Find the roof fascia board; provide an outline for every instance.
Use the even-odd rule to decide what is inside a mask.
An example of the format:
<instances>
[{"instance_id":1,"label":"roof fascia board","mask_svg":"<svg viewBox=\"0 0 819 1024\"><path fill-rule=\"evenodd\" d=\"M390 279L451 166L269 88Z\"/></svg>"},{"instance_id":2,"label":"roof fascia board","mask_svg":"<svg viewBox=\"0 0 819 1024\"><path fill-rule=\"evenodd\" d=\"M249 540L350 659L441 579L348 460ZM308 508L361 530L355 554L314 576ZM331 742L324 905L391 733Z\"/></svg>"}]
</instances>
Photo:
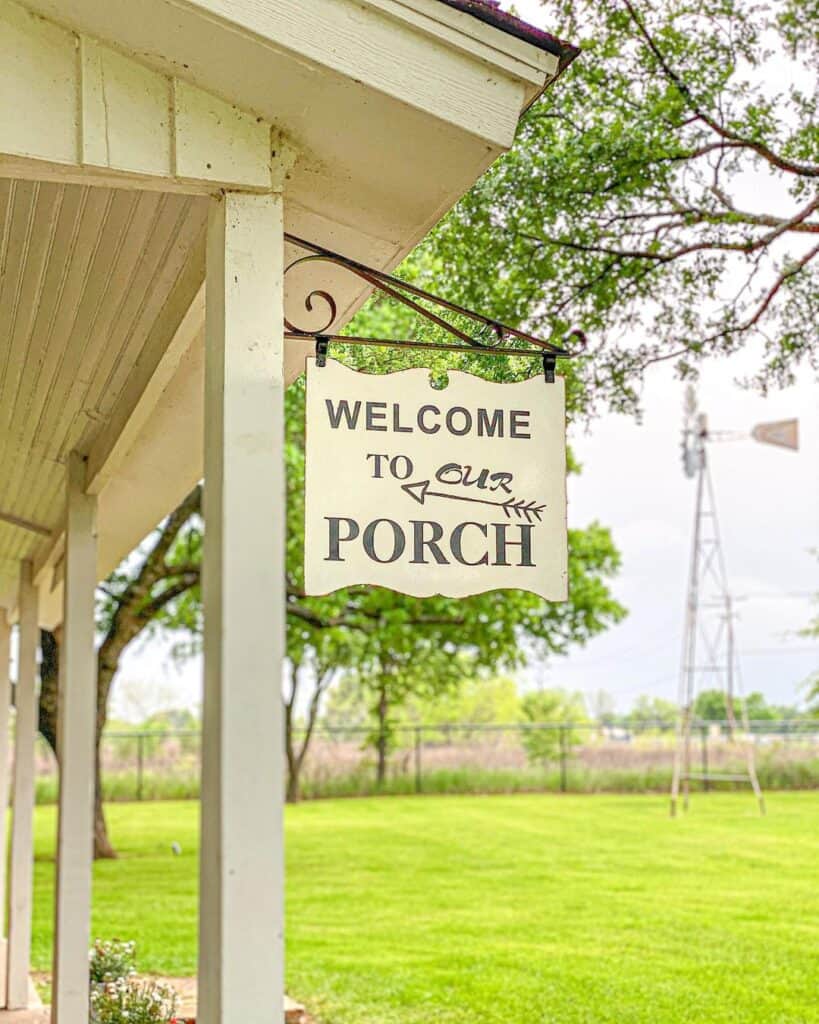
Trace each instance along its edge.
<instances>
[{"instance_id":1,"label":"roof fascia board","mask_svg":"<svg viewBox=\"0 0 819 1024\"><path fill-rule=\"evenodd\" d=\"M250 87L243 78L265 50L273 60L279 54L344 77L500 147L510 146L519 115L533 93L543 88L549 74L541 68L535 49L471 18L458 19L459 12L422 0L393 0L390 10L384 0L322 0L306 14L303 4L287 0L140 0L140 18L133 18L133 0L26 0L27 6L40 15L101 40L174 77L185 80L253 114L275 121L275 96L250 101ZM214 52L232 52L232 65L214 59Z\"/></svg>"},{"instance_id":2,"label":"roof fascia board","mask_svg":"<svg viewBox=\"0 0 819 1024\"><path fill-rule=\"evenodd\" d=\"M550 77L557 73L559 62L557 57L522 40L501 31L469 15L444 5L438 0L364 0L369 6L376 8L393 17L407 22L428 34L444 39L454 47L503 68L525 80L542 84L544 76Z\"/></svg>"},{"instance_id":3,"label":"roof fascia board","mask_svg":"<svg viewBox=\"0 0 819 1024\"><path fill-rule=\"evenodd\" d=\"M471 16L445 6L437 0L365 0L369 5L382 11L389 16L411 24L419 30L437 39L444 39L452 46L520 80L524 85L525 101L522 109L527 109L559 72L560 61L556 56L501 31Z\"/></svg>"},{"instance_id":4,"label":"roof fascia board","mask_svg":"<svg viewBox=\"0 0 819 1024\"><path fill-rule=\"evenodd\" d=\"M545 87L549 78L557 74L559 59L486 24L432 0L324 0L320 15L328 20L327 31L316 31L316 12L307 19L303 8L287 0L171 0L174 4L208 12L216 18L232 20L238 26L375 89L432 112L476 134L482 134L477 126L446 114L439 89L430 91L430 68L420 60L421 53L416 49L417 69L410 58L403 65L400 59L383 60L390 50L376 44L375 32L379 26L371 19L366 23L356 24L365 13L387 16L392 23L423 35L465 58L475 59L523 85L524 103L514 113L512 131L491 140L505 146L510 144L519 115ZM368 28L374 35L368 40Z\"/></svg>"}]
</instances>

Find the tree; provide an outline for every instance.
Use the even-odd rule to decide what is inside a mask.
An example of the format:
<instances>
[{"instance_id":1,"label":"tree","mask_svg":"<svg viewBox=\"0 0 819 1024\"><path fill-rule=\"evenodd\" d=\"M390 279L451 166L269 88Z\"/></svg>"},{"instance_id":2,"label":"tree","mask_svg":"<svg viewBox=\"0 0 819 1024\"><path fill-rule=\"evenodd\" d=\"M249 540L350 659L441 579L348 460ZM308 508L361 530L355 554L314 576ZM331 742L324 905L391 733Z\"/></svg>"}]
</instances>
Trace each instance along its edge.
<instances>
[{"instance_id":1,"label":"tree","mask_svg":"<svg viewBox=\"0 0 819 1024\"><path fill-rule=\"evenodd\" d=\"M287 776L286 799L293 804L300 799L302 771L317 721L322 699L339 670L332 662L328 663L319 660L315 652L310 657L306 648L303 660L297 663L289 662L289 692L286 683L284 696L285 736L285 754L287 762ZM312 687L299 741L298 698L305 688L303 684L305 675L312 675Z\"/></svg>"},{"instance_id":2,"label":"tree","mask_svg":"<svg viewBox=\"0 0 819 1024\"><path fill-rule=\"evenodd\" d=\"M95 749L94 858L111 858L116 856L108 834L103 805L101 759L101 741L107 719L110 691L122 654L127 646L182 596L199 584L199 531L192 528L191 521L198 513L202 496L198 486L184 500L160 525L151 537L126 560L99 588L97 606L97 628L100 640L97 652L97 683ZM41 635L42 662L39 707L39 730L51 747L58 761L60 756L57 725L59 644L59 636L45 631Z\"/></svg>"},{"instance_id":3,"label":"tree","mask_svg":"<svg viewBox=\"0 0 819 1024\"><path fill-rule=\"evenodd\" d=\"M697 696L693 708L695 717L707 721L723 722L729 719L726 697L724 691L716 689L702 690ZM745 710L749 721L773 721L785 717L791 717L793 710L768 705L764 695L756 690L744 697ZM738 718L740 714L741 703L735 699L734 715Z\"/></svg>"},{"instance_id":4,"label":"tree","mask_svg":"<svg viewBox=\"0 0 819 1024\"><path fill-rule=\"evenodd\" d=\"M448 297L486 310L504 305L511 320L550 336L577 322L591 334L593 355L581 368L590 404L606 396L618 408L635 408L640 377L649 364L674 359L681 374L690 374L702 357L730 354L752 340L761 346L761 363L755 381L762 389L790 383L800 362L819 366L819 140L815 75L819 62L816 0L784 0L772 6L746 0L552 0L545 5L557 33L581 44L581 52L556 88L547 92L524 117L514 148L484 176L422 248L428 267L447 267Z\"/></svg>"},{"instance_id":5,"label":"tree","mask_svg":"<svg viewBox=\"0 0 819 1024\"><path fill-rule=\"evenodd\" d=\"M334 616L334 630L352 630L356 682L368 701L375 724L372 736L377 756L377 779L385 781L387 760L396 714L410 699L429 701L452 693L475 673L506 671L522 666L529 657L565 654L572 645L581 644L622 618L625 612L609 591L606 579L618 570L619 558L608 531L594 523L585 530L569 530L569 602L551 605L533 594L517 591L495 591L462 599L442 598L415 598L377 588L353 588L330 596L334 603L343 598L347 606L341 614L335 605L321 610L328 598L305 598L301 602L319 620Z\"/></svg>"},{"instance_id":6,"label":"tree","mask_svg":"<svg viewBox=\"0 0 819 1024\"><path fill-rule=\"evenodd\" d=\"M522 741L530 762L540 762L544 764L555 759L563 752L580 741L578 732L570 726L586 723L588 718L582 693L556 689L541 689L526 694L521 701L521 708L525 721L533 727L523 731ZM562 728L554 727L556 723L562 723Z\"/></svg>"},{"instance_id":7,"label":"tree","mask_svg":"<svg viewBox=\"0 0 819 1024\"><path fill-rule=\"evenodd\" d=\"M480 673L473 673L463 680L454 692L445 693L433 700L418 698L409 701L406 710L406 724L445 725L507 725L516 723L521 719L520 700L516 683L511 676Z\"/></svg>"},{"instance_id":8,"label":"tree","mask_svg":"<svg viewBox=\"0 0 819 1024\"><path fill-rule=\"evenodd\" d=\"M329 618L324 621L315 613L310 624L294 613L288 616L286 629L287 645L286 671L283 687L285 738L285 752L287 763L287 777L286 798L289 803L300 800L302 772L318 720L323 699L329 688L347 666L355 663L360 641L356 630L346 629L337 619L335 608L331 608ZM304 713L300 715L300 702L305 704Z\"/></svg>"},{"instance_id":9,"label":"tree","mask_svg":"<svg viewBox=\"0 0 819 1024\"><path fill-rule=\"evenodd\" d=\"M805 687L807 703L809 713L815 716L819 716L819 673L815 673L806 680Z\"/></svg>"},{"instance_id":10,"label":"tree","mask_svg":"<svg viewBox=\"0 0 819 1024\"><path fill-rule=\"evenodd\" d=\"M386 783L388 756L393 744L397 710L403 708L410 697L429 703L456 691L464 680L474 671L475 659L459 651L455 630L444 622L440 630L412 627L395 629L389 627L389 614L383 618L386 628L373 630L361 665L353 677L369 705L374 726L368 738L376 753L376 782L379 787Z\"/></svg>"},{"instance_id":11,"label":"tree","mask_svg":"<svg viewBox=\"0 0 819 1024\"><path fill-rule=\"evenodd\" d=\"M612 695L605 690L599 688L591 699L591 710L593 718L601 724L609 726L614 724L616 720L615 701Z\"/></svg>"},{"instance_id":12,"label":"tree","mask_svg":"<svg viewBox=\"0 0 819 1024\"><path fill-rule=\"evenodd\" d=\"M661 728L665 729L672 728L676 722L678 713L677 704L664 698L641 695L636 699L632 708L627 717L628 727L635 729Z\"/></svg>"}]
</instances>

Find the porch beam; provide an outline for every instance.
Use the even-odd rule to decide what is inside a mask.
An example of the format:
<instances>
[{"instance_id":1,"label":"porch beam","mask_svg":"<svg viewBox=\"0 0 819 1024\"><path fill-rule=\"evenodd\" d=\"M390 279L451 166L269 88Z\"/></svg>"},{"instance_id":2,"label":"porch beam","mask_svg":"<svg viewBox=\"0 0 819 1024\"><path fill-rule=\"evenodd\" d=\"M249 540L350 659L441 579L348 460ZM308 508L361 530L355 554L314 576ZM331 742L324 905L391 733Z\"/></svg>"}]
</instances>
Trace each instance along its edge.
<instances>
[{"instance_id":1,"label":"porch beam","mask_svg":"<svg viewBox=\"0 0 819 1024\"><path fill-rule=\"evenodd\" d=\"M24 530L38 534L42 536L50 537L52 532L50 528L44 525L19 517L7 512L0 510L0 521Z\"/></svg>"},{"instance_id":2,"label":"porch beam","mask_svg":"<svg viewBox=\"0 0 819 1024\"><path fill-rule=\"evenodd\" d=\"M34 762L37 708L37 669L36 658L39 639L37 592L33 582L31 561L21 561L18 605L19 625L18 672L17 676L13 790L12 795L12 826L8 882L8 923L6 1008L11 1009L24 1009L28 1002L32 909Z\"/></svg>"},{"instance_id":3,"label":"porch beam","mask_svg":"<svg viewBox=\"0 0 819 1024\"><path fill-rule=\"evenodd\" d=\"M96 668L94 602L97 563L96 538L96 498L86 493L86 460L74 452L68 458L66 478L66 548L63 599L63 628L60 658L58 711L59 789L55 916L54 965L51 1019L54 1024L87 1024L89 992L88 951L90 943L90 921L96 713Z\"/></svg>"},{"instance_id":4,"label":"porch beam","mask_svg":"<svg viewBox=\"0 0 819 1024\"><path fill-rule=\"evenodd\" d=\"M279 186L294 154L273 124L171 74L165 74L89 36L43 18L10 0L0 0L0 64L5 70L0 82L0 174L26 179L126 188L139 188L207 195L221 188L266 191Z\"/></svg>"},{"instance_id":5,"label":"porch beam","mask_svg":"<svg viewBox=\"0 0 819 1024\"><path fill-rule=\"evenodd\" d=\"M283 1019L283 734L281 680L284 646L285 524L284 450L283 221L280 195L228 194L212 201L208 223L206 309L204 553L205 679L204 683L199 965L199 1017L202 1024L264 1024Z\"/></svg>"}]
</instances>

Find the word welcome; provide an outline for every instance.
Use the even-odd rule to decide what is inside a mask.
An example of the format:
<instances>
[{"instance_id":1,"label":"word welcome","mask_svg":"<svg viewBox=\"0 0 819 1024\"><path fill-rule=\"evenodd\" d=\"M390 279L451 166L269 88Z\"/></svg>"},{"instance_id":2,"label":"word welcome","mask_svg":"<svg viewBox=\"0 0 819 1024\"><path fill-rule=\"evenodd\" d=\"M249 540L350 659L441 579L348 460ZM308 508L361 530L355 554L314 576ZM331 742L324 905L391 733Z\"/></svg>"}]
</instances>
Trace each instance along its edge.
<instances>
[{"instance_id":1,"label":"word welcome","mask_svg":"<svg viewBox=\"0 0 819 1024\"><path fill-rule=\"evenodd\" d=\"M530 439L530 410L489 409L482 407L473 410L457 405L444 410L434 404L423 404L411 415L397 402L364 401L356 400L351 404L346 398L335 402L327 397L325 404L329 424L332 429L339 429L343 426L350 430L379 431L383 432L436 434L442 430L459 437L473 433L480 437L493 437L517 439Z\"/></svg>"}]
</instances>

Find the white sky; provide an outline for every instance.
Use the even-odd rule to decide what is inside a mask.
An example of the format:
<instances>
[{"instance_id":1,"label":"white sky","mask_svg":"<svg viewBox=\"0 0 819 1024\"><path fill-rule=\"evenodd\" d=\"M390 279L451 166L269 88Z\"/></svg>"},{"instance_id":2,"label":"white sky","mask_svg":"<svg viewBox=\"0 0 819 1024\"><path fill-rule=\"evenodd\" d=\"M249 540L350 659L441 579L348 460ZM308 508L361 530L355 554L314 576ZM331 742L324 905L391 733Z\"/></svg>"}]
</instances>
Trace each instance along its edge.
<instances>
[{"instance_id":1,"label":"white sky","mask_svg":"<svg viewBox=\"0 0 819 1024\"><path fill-rule=\"evenodd\" d=\"M648 376L644 393L645 416L641 426L623 417L607 416L594 423L591 434L572 439L584 473L570 482L569 524L581 526L596 518L611 527L623 557L622 571L614 589L629 611L628 620L540 676L544 683L587 690L607 689L626 707L640 693L673 698L676 692L696 484L683 476L679 454L683 387L665 367ZM709 364L702 374L698 397L713 429L748 430L755 422L799 416L802 444L798 454L744 440L709 445L709 456L731 591L737 599L737 643L746 693L757 688L777 703L795 700L800 682L819 666L819 645L796 635L812 615L809 594L819 589L817 562L809 550L819 546L819 416L815 384L806 373L803 383L765 399L737 387L732 380L744 370L741 359Z\"/></svg>"},{"instance_id":2,"label":"white sky","mask_svg":"<svg viewBox=\"0 0 819 1024\"><path fill-rule=\"evenodd\" d=\"M520 677L523 684L560 685L592 694L601 689L610 692L623 710L641 693L676 699L695 484L683 477L679 455L683 387L667 366L650 370L643 393L643 423L610 414L595 421L588 435L576 428L570 439L584 472L569 482L569 525L583 526L595 519L611 527L624 564L613 589L630 614L624 623L551 666L534 666ZM713 444L709 453L731 589L737 600L736 634L745 691L760 690L771 700L788 703L798 699L800 684L819 667L819 645L797 635L815 611L808 594L819 591L819 563L810 551L819 547L819 406L816 382L807 370L796 386L765 398L738 387L733 380L755 371L753 357L745 353L732 359L706 364L698 389L701 408L707 411L712 429L748 431L755 422L799 417L802 448L797 454L747 441ZM113 714L140 718L151 708L199 704L201 689L201 660L191 660L179 668L171 663L166 645L151 640L126 653L114 692ZM518 13L535 25L544 24L539 0L516 0Z\"/></svg>"}]
</instances>

